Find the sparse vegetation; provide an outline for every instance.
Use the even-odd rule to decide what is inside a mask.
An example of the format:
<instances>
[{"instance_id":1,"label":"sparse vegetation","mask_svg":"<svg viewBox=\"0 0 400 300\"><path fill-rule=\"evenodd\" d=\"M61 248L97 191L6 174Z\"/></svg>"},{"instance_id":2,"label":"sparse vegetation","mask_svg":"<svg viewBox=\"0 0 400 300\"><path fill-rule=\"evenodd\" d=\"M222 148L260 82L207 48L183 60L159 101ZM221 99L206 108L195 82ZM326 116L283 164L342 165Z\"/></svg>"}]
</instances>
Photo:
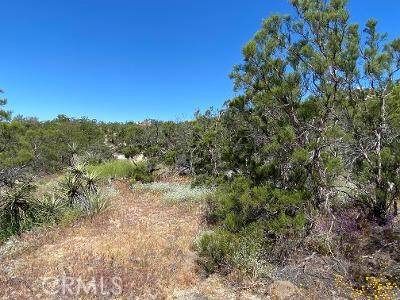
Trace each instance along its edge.
<instances>
[{"instance_id":1,"label":"sparse vegetation","mask_svg":"<svg viewBox=\"0 0 400 300\"><path fill-rule=\"evenodd\" d=\"M107 233L110 242L98 233L94 234L102 244L93 241L95 249L106 256L105 260L125 277L132 270L143 270L153 284L167 284L166 274L174 274L178 264L183 278L172 279L171 287L178 281L192 282L194 267L188 272L177 248L182 243L186 252L194 244L197 252L196 260L208 274L224 274L240 283L247 282L291 281L312 296L341 297L391 299L400 298L400 222L398 214L400 191L400 39L388 40L386 35L378 32L377 21L371 20L363 26L352 24L346 0L291 0L292 15L270 15L243 49L243 63L234 66L232 74L236 95L219 110L196 111L194 120L178 122L148 120L138 123L104 123L86 119L72 119L62 115L51 121L39 121L33 118L13 117L4 107L6 100L0 100L0 241L35 228L67 224L79 218L94 231L89 222L112 205L111 198L123 206L116 212L107 212L101 218L104 231L110 225L120 236ZM105 192L106 183L124 191L124 200ZM153 286L146 291L162 298L166 296L166 290ZM147 258L153 255L159 259L164 274L160 274L155 263ZM200 234L200 220L197 210L203 210L204 231ZM46 177L58 173L58 180L49 186ZM143 241L138 238L131 228L144 231ZM183 231L188 235L178 243L177 231ZM139 296L148 296L138 283ZM158 249L148 249L147 239ZM193 210L184 210L185 203L190 203ZM171 243L163 233L175 237ZM133 259L136 250L143 255ZM149 196L148 202L137 195ZM153 231L142 224L155 226Z\"/></svg>"},{"instance_id":2,"label":"sparse vegetation","mask_svg":"<svg viewBox=\"0 0 400 300\"><path fill-rule=\"evenodd\" d=\"M72 160L72 164L66 175L49 187L40 195L35 194L36 187L30 178L22 182L17 181L1 189L0 208L0 225L1 231L0 238L5 239L15 234L20 234L25 231L37 226L51 225L70 222L81 216L90 216L99 213L107 208L109 203L103 192L98 189L97 185L96 176L87 171L85 162L81 161L75 155Z\"/></svg>"},{"instance_id":3,"label":"sparse vegetation","mask_svg":"<svg viewBox=\"0 0 400 300\"><path fill-rule=\"evenodd\" d=\"M205 187L193 187L189 184L176 183L158 182L153 183L133 184L132 187L135 190L154 191L163 193L163 199L168 202L174 203L179 202L194 202L204 201L212 195L213 191L212 189Z\"/></svg>"}]
</instances>

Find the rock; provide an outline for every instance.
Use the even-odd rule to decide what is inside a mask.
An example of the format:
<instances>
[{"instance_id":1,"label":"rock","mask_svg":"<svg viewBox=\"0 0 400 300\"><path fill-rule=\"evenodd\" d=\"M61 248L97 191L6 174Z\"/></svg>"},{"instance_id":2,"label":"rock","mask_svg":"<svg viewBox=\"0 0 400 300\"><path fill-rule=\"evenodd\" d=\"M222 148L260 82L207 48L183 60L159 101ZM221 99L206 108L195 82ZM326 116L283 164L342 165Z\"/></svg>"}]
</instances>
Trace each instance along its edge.
<instances>
[{"instance_id":1,"label":"rock","mask_svg":"<svg viewBox=\"0 0 400 300\"><path fill-rule=\"evenodd\" d=\"M235 173L233 170L229 170L225 172L225 176L229 179L232 179Z\"/></svg>"},{"instance_id":2,"label":"rock","mask_svg":"<svg viewBox=\"0 0 400 300\"><path fill-rule=\"evenodd\" d=\"M124 154L118 153L114 153L113 156L115 159L120 160L125 160L127 159Z\"/></svg>"},{"instance_id":3,"label":"rock","mask_svg":"<svg viewBox=\"0 0 400 300\"><path fill-rule=\"evenodd\" d=\"M270 296L272 300L284 300L305 299L301 292L301 290L296 286L290 282L288 281L276 281L270 285L268 289L269 296Z\"/></svg>"},{"instance_id":4,"label":"rock","mask_svg":"<svg viewBox=\"0 0 400 300\"><path fill-rule=\"evenodd\" d=\"M139 154L135 156L132 159L133 162L135 163L139 163L146 160L146 156L145 158L144 154Z\"/></svg>"}]
</instances>

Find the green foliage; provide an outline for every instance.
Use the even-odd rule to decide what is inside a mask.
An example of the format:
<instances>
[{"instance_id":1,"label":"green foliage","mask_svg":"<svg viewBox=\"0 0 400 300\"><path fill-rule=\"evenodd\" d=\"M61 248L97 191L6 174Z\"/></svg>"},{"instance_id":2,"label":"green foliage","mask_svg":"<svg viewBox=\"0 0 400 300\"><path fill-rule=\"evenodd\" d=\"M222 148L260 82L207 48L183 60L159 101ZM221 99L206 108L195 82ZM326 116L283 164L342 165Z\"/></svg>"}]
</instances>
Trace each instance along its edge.
<instances>
[{"instance_id":1,"label":"green foliage","mask_svg":"<svg viewBox=\"0 0 400 300\"><path fill-rule=\"evenodd\" d=\"M34 227L50 226L57 224L66 225L83 215L77 208L70 205L65 194L61 193L61 189L53 191L47 192L42 196L38 198L35 195L35 186L28 182L21 182L9 187L2 187L1 192L0 219L0 240L4 240L13 235L20 234L24 231L29 230Z\"/></svg>"},{"instance_id":2,"label":"green foliage","mask_svg":"<svg viewBox=\"0 0 400 300\"><path fill-rule=\"evenodd\" d=\"M121 149L122 154L123 154L128 158L132 158L141 153L141 149L137 146L126 146Z\"/></svg>"},{"instance_id":3,"label":"green foliage","mask_svg":"<svg viewBox=\"0 0 400 300\"><path fill-rule=\"evenodd\" d=\"M145 162L140 162L142 163L137 163L132 171L131 178L131 182L134 183L138 182L145 183L149 183L154 181L154 176L151 171L148 164Z\"/></svg>"},{"instance_id":4,"label":"green foliage","mask_svg":"<svg viewBox=\"0 0 400 300\"><path fill-rule=\"evenodd\" d=\"M254 247L252 257L261 257L264 250L269 248L269 260L280 258L283 253L281 248L275 252L275 244L282 240L287 239L295 240L303 236L307 224L306 215L306 207L310 200L310 193L305 191L276 189L269 186L254 186L247 178L239 177L231 183L221 186L217 191L215 196L209 200L209 207L208 216L210 221L218 226L218 230L211 235L205 235L201 241L202 254L207 269L226 263L236 264L233 260L235 248L248 249L252 242ZM244 240L245 237L249 236L249 232L257 232L257 240ZM296 244L287 246L286 253L291 251Z\"/></svg>"},{"instance_id":5,"label":"green foliage","mask_svg":"<svg viewBox=\"0 0 400 300\"><path fill-rule=\"evenodd\" d=\"M213 272L217 270L229 271L232 267L244 273L259 277L268 276L269 272L268 268L269 264L265 252L266 247L265 243L263 226L259 223L256 223L251 226L245 228L238 233L234 234L226 230L220 228L213 231L204 232L200 237L197 244L200 259L199 261L207 272Z\"/></svg>"},{"instance_id":6,"label":"green foliage","mask_svg":"<svg viewBox=\"0 0 400 300\"><path fill-rule=\"evenodd\" d=\"M226 229L232 232L238 232L244 227L254 222L264 221L267 227L275 234L287 234L287 232L281 230L284 228L277 228L273 224L280 220L282 221L286 220L290 225L299 224L298 227L287 226L289 230L291 229L295 230L304 228L305 222L301 222L304 209L311 198L308 192L295 190L290 191L273 188L269 186L253 186L249 180L239 177L232 182L219 188L214 199L210 203L210 217Z\"/></svg>"},{"instance_id":7,"label":"green foliage","mask_svg":"<svg viewBox=\"0 0 400 300\"><path fill-rule=\"evenodd\" d=\"M0 99L0 122L6 121L10 119L11 115L9 111L4 110L3 108L7 103L7 99ZM4 93L3 92L0 88L0 94Z\"/></svg>"},{"instance_id":8,"label":"green foliage","mask_svg":"<svg viewBox=\"0 0 400 300\"><path fill-rule=\"evenodd\" d=\"M0 175L5 179L14 167L29 166L34 172L55 172L74 162L63 184L68 209L78 208L87 214L101 210L108 205L96 188L96 179L130 178L134 182L148 183L153 181L153 166L165 164L178 174L191 175L194 179L193 185L201 189L201 185L218 186L215 195L208 200L208 220L215 226L213 231L205 233L199 241L199 251L202 263L208 271L233 266L247 272L263 273L258 266L267 260L281 260L289 255L308 231L314 212L329 211L339 205L344 209L357 205L364 215L369 215L369 221L387 224L397 212L397 201L400 197L400 85L398 80L400 67L400 39L387 42L387 35L378 33L376 21L368 21L363 30L356 24L351 24L345 0L292 0L293 15L270 15L243 49L243 63L234 66L231 76L238 96L232 99L219 111L210 109L202 113L196 111L194 120L182 122L163 122L155 120L146 120L140 123L100 123L86 119L71 119L62 115L52 121L40 122L34 119L13 118L2 108L7 102L0 99ZM25 226L23 219L32 209L28 201L19 201L20 209L3 216L5 226L15 233ZM39 205L51 222L59 222L58 212L64 210L62 205L52 198ZM110 160L112 152L119 152L130 158L143 153L147 162L138 163ZM5 199L25 199L24 194L17 190L7 190ZM89 166L74 163L76 155L85 155L90 162ZM174 198L189 194L188 190L177 190Z\"/></svg>"},{"instance_id":9,"label":"green foliage","mask_svg":"<svg viewBox=\"0 0 400 300\"><path fill-rule=\"evenodd\" d=\"M96 170L89 170L86 162L76 156L73 156L71 165L67 174L61 184L62 194L66 196L70 208L76 209L85 215L93 215L100 212L108 207L108 200L102 192L100 192L97 186L97 181L99 176Z\"/></svg>"},{"instance_id":10,"label":"green foliage","mask_svg":"<svg viewBox=\"0 0 400 300\"><path fill-rule=\"evenodd\" d=\"M53 121L41 122L33 118L27 118L17 117L12 119L8 118L4 118L0 119L0 158L0 168L5 168L15 166L29 166L34 172L43 172L52 173L67 167L73 154L86 155L93 162L100 162L111 157L111 151L109 147L104 144L105 136L100 124L87 119L71 119L64 116L60 116ZM69 145L76 145L75 150L71 151Z\"/></svg>"},{"instance_id":11,"label":"green foliage","mask_svg":"<svg viewBox=\"0 0 400 300\"><path fill-rule=\"evenodd\" d=\"M100 179L107 180L111 179L130 178L135 172L136 168L135 164L128 160L111 160L100 164L94 165L89 165L88 168L89 172L97 174Z\"/></svg>"},{"instance_id":12,"label":"green foliage","mask_svg":"<svg viewBox=\"0 0 400 300\"><path fill-rule=\"evenodd\" d=\"M64 197L60 193L50 192L45 194L40 198L36 200L35 207L35 221L36 225L45 224L58 224L62 220L63 216L69 208L68 204Z\"/></svg>"},{"instance_id":13,"label":"green foliage","mask_svg":"<svg viewBox=\"0 0 400 300\"><path fill-rule=\"evenodd\" d=\"M39 197L35 194L36 186L32 184L29 178L20 177L3 186L0 186L0 239L5 239L12 235L21 233L34 227L58 224L65 225L79 217L84 216L92 216L108 208L109 203L106 195L98 189L97 182L97 176L87 171L86 164L78 159L74 156L72 160L72 164L67 173L56 185Z\"/></svg>"},{"instance_id":14,"label":"green foliage","mask_svg":"<svg viewBox=\"0 0 400 300\"><path fill-rule=\"evenodd\" d=\"M216 149L222 160L217 164L231 170L230 182L220 187L214 200L209 203L209 218L218 228L215 232L204 236L200 248L208 270L232 262L232 249L239 247L241 234L246 229L257 224L263 231L263 247L268 250L271 258L280 259L297 246L296 241L306 233L310 212L320 210L334 202L338 194L346 190L346 195L357 203L363 202L367 210L380 222L385 223L394 202L399 196L399 137L397 133L399 116L399 87L394 75L400 66L400 44L398 40L384 44L386 36L378 33L376 21L368 21L362 37L357 25L350 24L345 1L291 1L297 13L292 16L274 15L265 20L261 28L243 49L243 63L234 67L231 76L235 83L235 89L243 94L230 101L215 121L229 130L225 137L219 130L218 141L213 141L210 137L212 125L208 125L207 132L201 137L200 150ZM211 164L208 160L201 172L216 177L210 169ZM338 178L349 178L344 190Z\"/></svg>"},{"instance_id":15,"label":"green foliage","mask_svg":"<svg viewBox=\"0 0 400 300\"><path fill-rule=\"evenodd\" d=\"M86 190L85 197L87 204L82 206L78 207L78 210L83 214L87 216L93 216L102 212L109 208L110 206L109 200L107 198L102 192L98 191L87 191Z\"/></svg>"},{"instance_id":16,"label":"green foliage","mask_svg":"<svg viewBox=\"0 0 400 300\"><path fill-rule=\"evenodd\" d=\"M30 221L34 211L34 205L32 202L34 186L29 183L16 183L14 186L1 189L0 200L0 227L1 231L0 238L5 238L12 235L20 233L30 227Z\"/></svg>"},{"instance_id":17,"label":"green foliage","mask_svg":"<svg viewBox=\"0 0 400 300\"><path fill-rule=\"evenodd\" d=\"M215 271L217 267L223 266L228 258L233 255L236 243L234 235L226 231L220 230L212 232L206 232L200 237L198 245L198 250L200 258L201 263L207 272L211 272Z\"/></svg>"},{"instance_id":18,"label":"green foliage","mask_svg":"<svg viewBox=\"0 0 400 300\"><path fill-rule=\"evenodd\" d=\"M164 156L164 163L168 166L174 166L176 164L177 156L177 151L175 150L170 150L166 152Z\"/></svg>"},{"instance_id":19,"label":"green foliage","mask_svg":"<svg viewBox=\"0 0 400 300\"><path fill-rule=\"evenodd\" d=\"M96 174L96 177L103 180L115 179L130 178L134 182L141 182L146 183L154 181L154 176L151 171L149 164L145 161L135 163L129 160L111 160L97 165L89 165L88 168L89 172Z\"/></svg>"}]
</instances>

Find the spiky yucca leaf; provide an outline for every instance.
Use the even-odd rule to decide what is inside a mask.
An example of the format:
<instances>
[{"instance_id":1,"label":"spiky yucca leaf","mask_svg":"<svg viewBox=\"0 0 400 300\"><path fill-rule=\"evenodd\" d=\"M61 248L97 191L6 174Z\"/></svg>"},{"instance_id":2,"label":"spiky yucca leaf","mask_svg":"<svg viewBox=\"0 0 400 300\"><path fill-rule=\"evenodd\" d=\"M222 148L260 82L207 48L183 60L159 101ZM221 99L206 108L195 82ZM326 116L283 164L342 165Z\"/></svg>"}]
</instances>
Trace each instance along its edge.
<instances>
[{"instance_id":1,"label":"spiky yucca leaf","mask_svg":"<svg viewBox=\"0 0 400 300\"><path fill-rule=\"evenodd\" d=\"M85 181L85 187L88 191L93 193L97 192L97 183L99 179L97 172L93 171L92 172L86 171L83 178Z\"/></svg>"},{"instance_id":2,"label":"spiky yucca leaf","mask_svg":"<svg viewBox=\"0 0 400 300\"><path fill-rule=\"evenodd\" d=\"M6 188L1 191L0 196L0 219L2 230L8 231L11 234L20 234L22 230L23 224L29 217L33 210L33 206L32 199L35 188L31 183L18 183L14 187L10 188Z\"/></svg>"},{"instance_id":3,"label":"spiky yucca leaf","mask_svg":"<svg viewBox=\"0 0 400 300\"><path fill-rule=\"evenodd\" d=\"M67 198L71 206L78 201L79 198L82 193L82 189L83 189L81 181L79 178L72 174L68 174L65 178L61 183L61 187L64 194Z\"/></svg>"},{"instance_id":4,"label":"spiky yucca leaf","mask_svg":"<svg viewBox=\"0 0 400 300\"><path fill-rule=\"evenodd\" d=\"M57 221L67 207L68 203L67 199L56 193L46 193L42 198L38 199L35 211L35 215L37 218L39 223L53 223Z\"/></svg>"},{"instance_id":5,"label":"spiky yucca leaf","mask_svg":"<svg viewBox=\"0 0 400 300\"><path fill-rule=\"evenodd\" d=\"M78 179L84 176L85 173L87 168L87 164L84 160L78 159L74 159L69 169L70 173L76 177Z\"/></svg>"},{"instance_id":6,"label":"spiky yucca leaf","mask_svg":"<svg viewBox=\"0 0 400 300\"><path fill-rule=\"evenodd\" d=\"M74 141L73 143L68 145L68 147L70 151L72 156L77 155L78 151L78 146Z\"/></svg>"},{"instance_id":7,"label":"spiky yucca leaf","mask_svg":"<svg viewBox=\"0 0 400 300\"><path fill-rule=\"evenodd\" d=\"M101 212L105 210L109 207L109 202L107 198L103 193L99 192L88 192L86 193L85 194L85 200L84 205L81 206L81 210L87 215L91 216Z\"/></svg>"}]
</instances>

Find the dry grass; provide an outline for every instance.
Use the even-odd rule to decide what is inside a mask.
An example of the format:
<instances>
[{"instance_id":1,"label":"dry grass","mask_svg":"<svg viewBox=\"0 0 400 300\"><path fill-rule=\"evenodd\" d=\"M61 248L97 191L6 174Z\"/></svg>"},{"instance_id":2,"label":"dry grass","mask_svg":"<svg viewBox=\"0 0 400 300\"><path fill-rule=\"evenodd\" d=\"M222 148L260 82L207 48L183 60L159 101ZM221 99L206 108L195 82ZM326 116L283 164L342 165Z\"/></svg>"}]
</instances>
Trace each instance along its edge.
<instances>
[{"instance_id":1,"label":"dry grass","mask_svg":"<svg viewBox=\"0 0 400 300\"><path fill-rule=\"evenodd\" d=\"M0 298L9 299L54 298L72 298L69 293L63 297L61 286L53 279L55 284L50 291L59 292L55 295L45 294L49 287L47 279L77 278L88 284L94 277L97 281L102 278L109 283L115 276L121 279L122 293L118 295L107 295L102 298L135 299L199 299L198 294L215 299L237 298L234 290L219 277L205 279L196 262L197 257L193 245L194 240L201 230L202 210L200 206L190 206L178 204L168 204L163 201L160 193L140 191L132 191L126 182L115 182L114 186L118 193L111 201L112 205L111 209L90 219L82 219L69 226L26 233L21 237L9 241L0 248ZM73 294L75 298L94 298L93 290L89 293Z\"/></svg>"},{"instance_id":2,"label":"dry grass","mask_svg":"<svg viewBox=\"0 0 400 300\"><path fill-rule=\"evenodd\" d=\"M192 247L192 238L198 233L200 224L200 211L187 213L177 206L164 206L155 195L132 192L125 183L118 182L115 187L121 192L113 202L114 209L91 220L83 220L68 228L60 228L44 233L29 233L16 243L15 249L0 257L1 268L0 275L0 295L15 299L20 298L41 297L41 286L44 278L61 276L78 277L88 281L93 277L121 277L123 287L123 296L134 296L162 298L171 293L178 286L182 288L191 286L198 280L194 253Z\"/></svg>"},{"instance_id":3,"label":"dry grass","mask_svg":"<svg viewBox=\"0 0 400 300\"><path fill-rule=\"evenodd\" d=\"M234 271L226 276L215 274L207 278L197 263L194 242L202 230L203 210L200 202L170 202L164 201L165 189L131 189L128 183L121 181L113 182L115 193L110 194L111 209L91 218L81 219L71 224L45 230L41 229L26 233L21 238L14 238L0 246L0 299L69 299L73 298L86 299L98 298L111 299L267 299L269 282L262 282L248 278L243 278L241 274ZM322 294L327 299L335 299L348 296L347 290L338 290L334 275L344 273L348 268L345 261L321 255L302 256L300 252L292 261L288 261L286 266L278 270L272 280L289 280L304 291L306 297L298 299L320 299ZM60 293L53 295L44 293L50 286L45 284L47 278L63 279L67 277L78 279L87 284L95 278L98 284L101 277L105 282L105 292L114 291L110 285L112 278L119 278L122 288L122 294L99 295L91 290L88 294L82 290L80 294L63 294L60 283L51 287ZM167 187L179 183L186 187L188 182L185 178L169 178ZM72 290L76 292L76 284ZM250 291L258 291L256 295ZM382 286L388 289L392 286Z\"/></svg>"}]
</instances>

